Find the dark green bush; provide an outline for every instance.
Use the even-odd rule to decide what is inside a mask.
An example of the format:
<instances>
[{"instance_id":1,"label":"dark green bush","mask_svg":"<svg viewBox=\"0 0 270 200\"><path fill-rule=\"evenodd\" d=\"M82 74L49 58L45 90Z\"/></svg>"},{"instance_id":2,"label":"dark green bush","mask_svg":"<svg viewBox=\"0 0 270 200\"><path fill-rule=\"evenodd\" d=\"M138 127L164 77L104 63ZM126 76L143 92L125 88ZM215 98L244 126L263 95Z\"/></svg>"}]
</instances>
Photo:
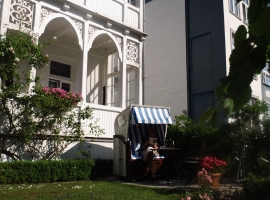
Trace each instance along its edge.
<instances>
[{"instance_id":1,"label":"dark green bush","mask_svg":"<svg viewBox=\"0 0 270 200\"><path fill-rule=\"evenodd\" d=\"M36 161L22 161L4 162L0 163L0 183L8 184L19 183L34 183L47 182L66 181L85 180L90 178L91 170L95 163L92 159L83 159L81 160L71 160L49 161L44 160Z\"/></svg>"},{"instance_id":2,"label":"dark green bush","mask_svg":"<svg viewBox=\"0 0 270 200\"><path fill-rule=\"evenodd\" d=\"M268 176L257 176L252 173L249 173L245 183L244 188L243 188L247 195L251 196L254 200L265 200L270 198L270 177Z\"/></svg>"},{"instance_id":3,"label":"dark green bush","mask_svg":"<svg viewBox=\"0 0 270 200\"><path fill-rule=\"evenodd\" d=\"M91 179L96 179L97 177L108 176L113 175L113 160L109 159L110 160L102 159L96 159L95 162L95 166L93 166L91 174Z\"/></svg>"}]
</instances>

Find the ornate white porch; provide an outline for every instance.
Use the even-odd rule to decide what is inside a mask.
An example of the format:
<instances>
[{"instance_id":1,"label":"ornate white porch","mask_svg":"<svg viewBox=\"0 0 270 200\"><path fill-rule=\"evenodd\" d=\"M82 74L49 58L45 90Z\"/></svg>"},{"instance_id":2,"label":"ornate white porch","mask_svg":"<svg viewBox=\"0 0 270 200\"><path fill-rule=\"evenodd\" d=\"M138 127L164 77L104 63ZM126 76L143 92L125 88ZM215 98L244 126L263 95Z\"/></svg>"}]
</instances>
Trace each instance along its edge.
<instances>
[{"instance_id":1,"label":"ornate white porch","mask_svg":"<svg viewBox=\"0 0 270 200\"><path fill-rule=\"evenodd\" d=\"M27 0L0 0L0 13L1 19L0 30L0 34L4 34L9 29L19 30L19 24L23 24L25 30L30 32L40 41L49 39L56 35L58 42L55 46L49 47L44 51L55 64L62 64L69 69L68 75L65 77L50 72L50 66L39 72L32 69L33 74L42 74L42 78L41 82L42 86L47 86L52 81L60 87L64 83L72 92L81 93L84 99L83 105L91 107L93 111L94 118L99 126L105 130L105 134L100 137L106 139L112 139L114 132L114 121L116 116L130 104L142 104L142 56L143 40L146 35L142 30L143 14L143 0L136 0L137 7L128 2L132 0L57 0L53 1ZM87 127L85 133L85 137L96 137L88 133Z\"/></svg>"}]
</instances>

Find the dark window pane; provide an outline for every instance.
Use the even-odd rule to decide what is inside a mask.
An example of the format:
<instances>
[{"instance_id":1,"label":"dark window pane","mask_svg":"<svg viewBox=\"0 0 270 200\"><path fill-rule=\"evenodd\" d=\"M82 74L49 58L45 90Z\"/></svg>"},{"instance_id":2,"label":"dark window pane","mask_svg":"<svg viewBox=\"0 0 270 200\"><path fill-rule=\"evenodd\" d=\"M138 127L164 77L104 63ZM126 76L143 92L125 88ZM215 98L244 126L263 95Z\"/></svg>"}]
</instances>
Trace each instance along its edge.
<instances>
[{"instance_id":1,"label":"dark window pane","mask_svg":"<svg viewBox=\"0 0 270 200\"><path fill-rule=\"evenodd\" d=\"M71 68L71 66L66 64L61 63L53 61L51 61L50 71L50 75L51 74L64 77L69 78L70 78Z\"/></svg>"},{"instance_id":2,"label":"dark window pane","mask_svg":"<svg viewBox=\"0 0 270 200\"><path fill-rule=\"evenodd\" d=\"M62 83L62 89L66 90L68 93L70 90L70 84L64 83Z\"/></svg>"}]
</instances>

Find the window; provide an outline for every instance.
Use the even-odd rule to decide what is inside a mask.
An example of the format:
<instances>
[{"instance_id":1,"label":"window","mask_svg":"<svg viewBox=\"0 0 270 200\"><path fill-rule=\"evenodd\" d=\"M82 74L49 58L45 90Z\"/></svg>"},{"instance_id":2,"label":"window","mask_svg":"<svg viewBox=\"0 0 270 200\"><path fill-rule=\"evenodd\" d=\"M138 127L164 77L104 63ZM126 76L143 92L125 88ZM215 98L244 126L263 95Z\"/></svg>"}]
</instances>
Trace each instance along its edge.
<instances>
[{"instance_id":1,"label":"window","mask_svg":"<svg viewBox=\"0 0 270 200\"><path fill-rule=\"evenodd\" d=\"M262 72L262 77L263 75L262 80L264 85L270 86L270 75L268 71L269 67L268 63L263 69Z\"/></svg>"},{"instance_id":2,"label":"window","mask_svg":"<svg viewBox=\"0 0 270 200\"><path fill-rule=\"evenodd\" d=\"M134 6L137 7L139 7L139 0L128 0L128 4L129 3Z\"/></svg>"},{"instance_id":3,"label":"window","mask_svg":"<svg viewBox=\"0 0 270 200\"><path fill-rule=\"evenodd\" d=\"M267 108L268 106L267 114L266 112L267 117L270 117L270 104L267 103Z\"/></svg>"},{"instance_id":4,"label":"window","mask_svg":"<svg viewBox=\"0 0 270 200\"><path fill-rule=\"evenodd\" d=\"M231 12L238 17L240 17L239 6L237 3L237 0L229 0L229 6L230 12Z\"/></svg>"},{"instance_id":5,"label":"window","mask_svg":"<svg viewBox=\"0 0 270 200\"><path fill-rule=\"evenodd\" d=\"M70 74L71 66L66 64L61 63L53 61L51 61L50 71L50 75L51 74L64 77L69 78L70 78Z\"/></svg>"},{"instance_id":6,"label":"window","mask_svg":"<svg viewBox=\"0 0 270 200\"><path fill-rule=\"evenodd\" d=\"M120 60L118 56L118 52L116 50L114 53L113 51L109 57L108 73L107 78L107 95L108 93L107 100L107 105L113 106L114 107L118 107L120 106L119 91L119 76L120 64L121 66Z\"/></svg>"},{"instance_id":7,"label":"window","mask_svg":"<svg viewBox=\"0 0 270 200\"><path fill-rule=\"evenodd\" d=\"M270 77L269 73L268 73L264 71L263 72L263 84L264 84L268 86L270 86Z\"/></svg>"},{"instance_id":8,"label":"window","mask_svg":"<svg viewBox=\"0 0 270 200\"><path fill-rule=\"evenodd\" d=\"M257 99L253 97L251 97L249 101L250 106L251 105L254 105L256 103Z\"/></svg>"},{"instance_id":9,"label":"window","mask_svg":"<svg viewBox=\"0 0 270 200\"><path fill-rule=\"evenodd\" d=\"M135 81L136 73L134 69L132 69L136 67L130 67L127 69L126 78L126 106L130 106L128 105L133 104L137 103L135 101Z\"/></svg>"},{"instance_id":10,"label":"window","mask_svg":"<svg viewBox=\"0 0 270 200\"><path fill-rule=\"evenodd\" d=\"M52 88L61 88L69 92L71 88L70 82L71 74L71 65L69 65L53 61L51 61L50 68L50 76L48 86Z\"/></svg>"},{"instance_id":11,"label":"window","mask_svg":"<svg viewBox=\"0 0 270 200\"><path fill-rule=\"evenodd\" d=\"M248 22L247 14L249 5L249 0L243 0L242 3L242 8L243 16L243 20L245 23L249 23Z\"/></svg>"},{"instance_id":12,"label":"window","mask_svg":"<svg viewBox=\"0 0 270 200\"><path fill-rule=\"evenodd\" d=\"M234 39L235 37L235 33L231 31L231 49L232 51L235 47L235 43Z\"/></svg>"}]
</instances>

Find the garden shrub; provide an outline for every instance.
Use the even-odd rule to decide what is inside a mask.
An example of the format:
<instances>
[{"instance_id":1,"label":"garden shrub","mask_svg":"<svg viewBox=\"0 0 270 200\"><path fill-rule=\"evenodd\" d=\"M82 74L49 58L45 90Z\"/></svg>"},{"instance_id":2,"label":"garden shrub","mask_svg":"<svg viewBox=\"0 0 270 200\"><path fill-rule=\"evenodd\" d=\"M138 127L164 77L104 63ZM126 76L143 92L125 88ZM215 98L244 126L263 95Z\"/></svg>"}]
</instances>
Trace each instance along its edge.
<instances>
[{"instance_id":1,"label":"garden shrub","mask_svg":"<svg viewBox=\"0 0 270 200\"><path fill-rule=\"evenodd\" d=\"M111 159L105 160L107 159L96 159L95 162L95 166L93 166L91 174L91 179L96 179L97 177L104 176L108 176L113 175L113 160Z\"/></svg>"},{"instance_id":2,"label":"garden shrub","mask_svg":"<svg viewBox=\"0 0 270 200\"><path fill-rule=\"evenodd\" d=\"M268 176L258 176L252 173L249 173L245 183L244 188L243 188L247 195L248 195L255 199L269 199L270 197L270 189L269 191L270 185L270 177Z\"/></svg>"},{"instance_id":3,"label":"garden shrub","mask_svg":"<svg viewBox=\"0 0 270 200\"><path fill-rule=\"evenodd\" d=\"M8 184L21 183L34 183L49 182L64 181L68 181L85 180L90 178L91 170L95 163L92 159L88 159L76 160L60 160L58 161L54 160L49 161L45 160L33 161L22 161L4 162L0 163L0 183Z\"/></svg>"}]
</instances>

